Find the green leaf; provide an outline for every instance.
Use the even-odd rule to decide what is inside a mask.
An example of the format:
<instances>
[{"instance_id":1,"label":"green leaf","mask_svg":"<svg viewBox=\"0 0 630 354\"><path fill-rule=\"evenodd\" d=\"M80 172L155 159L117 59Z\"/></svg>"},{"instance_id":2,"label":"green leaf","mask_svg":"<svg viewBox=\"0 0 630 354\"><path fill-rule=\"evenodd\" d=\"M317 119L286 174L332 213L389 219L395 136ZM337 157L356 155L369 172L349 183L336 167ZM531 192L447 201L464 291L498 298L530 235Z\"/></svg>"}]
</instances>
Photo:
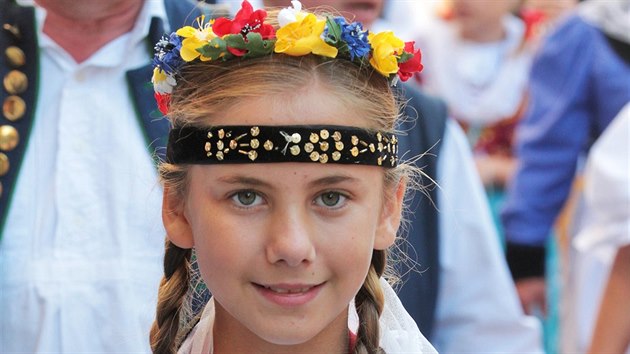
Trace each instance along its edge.
<instances>
[{"instance_id":1,"label":"green leaf","mask_svg":"<svg viewBox=\"0 0 630 354\"><path fill-rule=\"evenodd\" d=\"M244 58L253 58L268 55L273 52L275 41L275 39L269 40L263 40L261 35L259 33L251 32L247 34L247 39L245 48L247 52L244 56Z\"/></svg>"},{"instance_id":2,"label":"green leaf","mask_svg":"<svg viewBox=\"0 0 630 354\"><path fill-rule=\"evenodd\" d=\"M220 60L218 59L226 60L232 57L233 55L227 51L227 46L226 41L221 38L218 37L214 38L207 44L202 47L196 50L204 56L209 58L212 60Z\"/></svg>"},{"instance_id":3,"label":"green leaf","mask_svg":"<svg viewBox=\"0 0 630 354\"><path fill-rule=\"evenodd\" d=\"M342 32L341 27L331 16L327 16L326 19L327 34L324 39L327 44L337 47L341 40L341 36Z\"/></svg>"},{"instance_id":4,"label":"green leaf","mask_svg":"<svg viewBox=\"0 0 630 354\"><path fill-rule=\"evenodd\" d=\"M403 51L403 55L402 53L398 58L398 63L403 63L413 58L414 55L411 53L410 53Z\"/></svg>"},{"instance_id":5,"label":"green leaf","mask_svg":"<svg viewBox=\"0 0 630 354\"><path fill-rule=\"evenodd\" d=\"M225 41L227 46L233 48L243 50L247 49L246 48L246 43L242 35L238 34L233 34L224 36Z\"/></svg>"}]
</instances>

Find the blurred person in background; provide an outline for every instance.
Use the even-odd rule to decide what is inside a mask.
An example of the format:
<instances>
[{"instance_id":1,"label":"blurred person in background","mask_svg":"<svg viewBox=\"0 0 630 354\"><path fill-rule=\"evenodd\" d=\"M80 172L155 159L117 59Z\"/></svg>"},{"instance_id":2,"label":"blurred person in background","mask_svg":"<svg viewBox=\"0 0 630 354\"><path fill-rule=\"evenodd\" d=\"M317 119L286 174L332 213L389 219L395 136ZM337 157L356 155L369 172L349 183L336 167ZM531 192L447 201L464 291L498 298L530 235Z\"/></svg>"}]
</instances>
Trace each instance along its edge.
<instances>
[{"instance_id":1,"label":"blurred person in background","mask_svg":"<svg viewBox=\"0 0 630 354\"><path fill-rule=\"evenodd\" d=\"M630 160L628 156L630 149L630 102L603 133L590 150L584 171L584 203L586 210L584 226L576 238L576 247L590 252L609 268L606 285L596 302L600 306L588 353L630 353L630 308L626 303L630 296Z\"/></svg>"},{"instance_id":2,"label":"blurred person in background","mask_svg":"<svg viewBox=\"0 0 630 354\"><path fill-rule=\"evenodd\" d=\"M512 153L513 133L525 103L528 73L532 55L525 44L525 23L512 14L519 2L515 0L498 1L492 0L449 0L444 2L442 11L429 20L417 34L419 47L426 48L425 63L426 68L420 76L420 83L423 89L446 100L450 113L464 128L474 153L476 165L493 206L493 212L498 225L498 213L503 197L503 190L513 172L516 161Z\"/></svg>"},{"instance_id":3,"label":"blurred person in background","mask_svg":"<svg viewBox=\"0 0 630 354\"><path fill-rule=\"evenodd\" d=\"M167 135L168 123L159 120L150 82L152 53L149 49L164 33L170 22L179 27L188 17L195 18L195 3L181 0L48 0L24 1L0 0L0 65L2 113L0 131L0 352L5 353L138 353L150 351L148 336L156 300L156 292L162 272L162 257L165 233L160 221L161 194L154 162L154 147Z\"/></svg>"},{"instance_id":4,"label":"blurred person in background","mask_svg":"<svg viewBox=\"0 0 630 354\"><path fill-rule=\"evenodd\" d=\"M591 144L595 141L630 98L630 0L612 0L608 1L586 1L578 5L575 13L558 23L556 29L545 38L536 56L530 77L528 108L517 129L517 148L518 166L510 184L502 218L507 240L507 258L524 308L529 312L536 308L545 309L545 245L558 215L568 196L573 181ZM571 241L568 252L562 291L561 313L561 352L585 352L595 323L596 299L602 288L607 268L590 252L578 249ZM579 232L584 215L578 213L569 233L574 236Z\"/></svg>"},{"instance_id":5,"label":"blurred person in background","mask_svg":"<svg viewBox=\"0 0 630 354\"><path fill-rule=\"evenodd\" d=\"M516 14L522 18L526 25L527 30L525 35L527 39L532 47L537 47L539 43L548 33L552 31L556 24L569 14L579 1L577 0L556 0L552 1L546 0L523 0Z\"/></svg>"}]
</instances>

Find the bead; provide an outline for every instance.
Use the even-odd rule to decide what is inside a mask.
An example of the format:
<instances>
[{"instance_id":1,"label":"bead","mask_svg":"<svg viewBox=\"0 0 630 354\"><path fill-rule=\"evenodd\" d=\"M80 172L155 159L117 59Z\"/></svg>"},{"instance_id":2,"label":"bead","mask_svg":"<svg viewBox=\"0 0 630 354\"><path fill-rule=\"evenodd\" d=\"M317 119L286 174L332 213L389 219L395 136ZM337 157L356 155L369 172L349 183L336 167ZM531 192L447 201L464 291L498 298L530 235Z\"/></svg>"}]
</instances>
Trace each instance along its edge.
<instances>
[{"instance_id":1,"label":"bead","mask_svg":"<svg viewBox=\"0 0 630 354\"><path fill-rule=\"evenodd\" d=\"M5 51L5 56L6 56L9 63L14 67L19 67L25 64L26 61L24 52L18 47L14 46L9 46Z\"/></svg>"},{"instance_id":2,"label":"bead","mask_svg":"<svg viewBox=\"0 0 630 354\"><path fill-rule=\"evenodd\" d=\"M11 121L16 121L23 117L26 109L26 104L23 99L16 95L12 95L7 97L3 103L2 109L4 117Z\"/></svg>"},{"instance_id":3,"label":"bead","mask_svg":"<svg viewBox=\"0 0 630 354\"><path fill-rule=\"evenodd\" d=\"M10 94L19 94L25 92L28 86L28 81L27 76L23 73L17 70L12 70L4 77L3 84L6 91Z\"/></svg>"},{"instance_id":4,"label":"bead","mask_svg":"<svg viewBox=\"0 0 630 354\"><path fill-rule=\"evenodd\" d=\"M0 150L5 151L10 151L14 149L18 145L19 141L19 135L17 130L13 126L9 125L2 125L0 128Z\"/></svg>"}]
</instances>

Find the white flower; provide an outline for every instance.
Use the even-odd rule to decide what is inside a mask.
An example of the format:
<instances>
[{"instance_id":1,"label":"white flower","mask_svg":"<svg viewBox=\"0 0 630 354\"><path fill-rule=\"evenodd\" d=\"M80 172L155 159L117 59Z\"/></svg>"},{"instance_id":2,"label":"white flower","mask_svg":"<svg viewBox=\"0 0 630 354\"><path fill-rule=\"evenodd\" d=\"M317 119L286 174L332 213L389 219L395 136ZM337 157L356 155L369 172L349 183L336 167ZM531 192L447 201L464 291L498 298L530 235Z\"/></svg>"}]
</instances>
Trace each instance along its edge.
<instances>
[{"instance_id":1,"label":"white flower","mask_svg":"<svg viewBox=\"0 0 630 354\"><path fill-rule=\"evenodd\" d=\"M291 1L293 7L285 8L279 11L278 18L278 22L281 28L287 25L287 24L295 22L301 19L305 15L301 13L302 5L300 1L296 0Z\"/></svg>"},{"instance_id":2,"label":"white flower","mask_svg":"<svg viewBox=\"0 0 630 354\"><path fill-rule=\"evenodd\" d=\"M176 86L176 80L173 75L167 74L163 71L155 67L152 79L153 86L155 92L162 94L168 94L172 93L173 87Z\"/></svg>"}]
</instances>

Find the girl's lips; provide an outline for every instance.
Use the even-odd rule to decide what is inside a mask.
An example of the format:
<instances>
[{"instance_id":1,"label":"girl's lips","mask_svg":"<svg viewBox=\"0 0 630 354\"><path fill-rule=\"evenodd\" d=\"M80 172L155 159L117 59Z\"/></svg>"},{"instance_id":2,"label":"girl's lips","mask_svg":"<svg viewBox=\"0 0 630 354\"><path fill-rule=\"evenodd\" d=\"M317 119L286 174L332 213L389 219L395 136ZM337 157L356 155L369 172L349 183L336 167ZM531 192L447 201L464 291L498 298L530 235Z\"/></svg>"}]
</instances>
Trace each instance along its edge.
<instances>
[{"instance_id":1,"label":"girl's lips","mask_svg":"<svg viewBox=\"0 0 630 354\"><path fill-rule=\"evenodd\" d=\"M300 306L309 302L315 298L325 283L315 284L317 285L307 284L280 284L264 285L253 283L257 291L267 300L277 305L289 307Z\"/></svg>"}]
</instances>

